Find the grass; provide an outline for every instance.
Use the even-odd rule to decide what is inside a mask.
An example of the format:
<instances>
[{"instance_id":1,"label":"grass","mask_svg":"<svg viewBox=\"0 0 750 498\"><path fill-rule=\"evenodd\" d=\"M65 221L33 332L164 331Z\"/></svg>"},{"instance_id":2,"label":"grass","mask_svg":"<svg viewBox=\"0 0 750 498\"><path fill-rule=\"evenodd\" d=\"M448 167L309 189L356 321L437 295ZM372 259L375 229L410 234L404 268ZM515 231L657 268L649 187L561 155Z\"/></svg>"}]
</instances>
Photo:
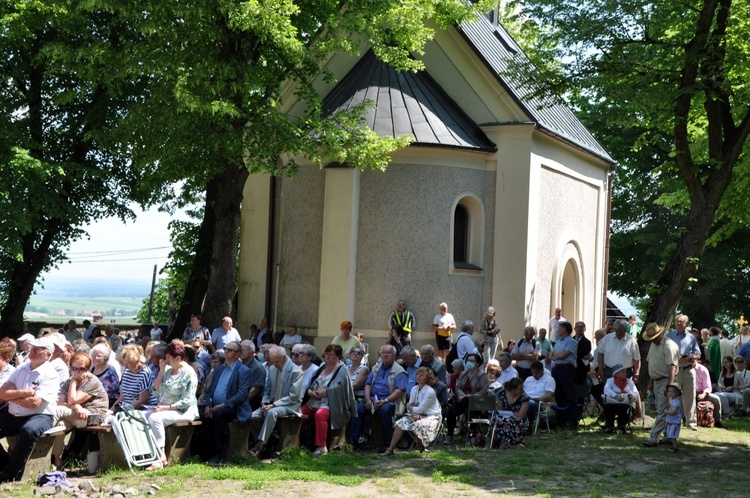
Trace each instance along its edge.
<instances>
[{"instance_id":1,"label":"grass","mask_svg":"<svg viewBox=\"0 0 750 498\"><path fill-rule=\"evenodd\" d=\"M643 496L702 496L743 497L747 495L745 480L745 462L750 446L750 418L726 421L731 430L713 429L686 430L681 434L680 453L672 454L663 447L648 449L639 444L647 438L647 433L638 428L633 435L605 435L590 426L575 434L563 430L527 438L527 449L498 450L466 448L436 449L425 454L416 452L400 453L394 458L379 458L374 455L335 451L319 459L302 450L285 451L280 460L274 462L238 461L223 467L214 467L193 461L148 474L138 471L135 476L121 470L107 472L93 478L95 487L123 484L140 490L153 482L162 487L157 496L220 496L251 493L261 497L284 496L346 497L417 496L487 497L502 494L509 496L578 497ZM0 486L0 495L31 497L35 489L29 484Z\"/></svg>"}]
</instances>

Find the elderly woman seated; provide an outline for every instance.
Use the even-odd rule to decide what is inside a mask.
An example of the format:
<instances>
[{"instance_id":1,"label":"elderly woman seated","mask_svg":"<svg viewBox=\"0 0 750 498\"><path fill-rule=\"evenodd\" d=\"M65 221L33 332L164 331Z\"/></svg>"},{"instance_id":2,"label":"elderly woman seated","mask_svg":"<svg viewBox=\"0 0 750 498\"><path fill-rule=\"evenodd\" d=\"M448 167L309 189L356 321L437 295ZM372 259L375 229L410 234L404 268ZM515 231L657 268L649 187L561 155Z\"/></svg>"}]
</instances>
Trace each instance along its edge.
<instances>
[{"instance_id":1,"label":"elderly woman seated","mask_svg":"<svg viewBox=\"0 0 750 498\"><path fill-rule=\"evenodd\" d=\"M483 395L489 394L489 382L486 374L481 367L482 363L482 356L473 353L466 356L465 369L459 376L456 381L453 400L453 404L448 406L446 410L447 426L447 435L444 441L447 444L452 443L453 434L456 424L457 417L467 412L470 396Z\"/></svg>"},{"instance_id":2,"label":"elderly woman seated","mask_svg":"<svg viewBox=\"0 0 750 498\"><path fill-rule=\"evenodd\" d=\"M407 414L403 417L396 421L393 436L389 447L382 456L389 456L394 454L394 450L406 431L412 432L419 451L423 451L431 442L435 440L441 427L442 411L435 389L438 382L434 371L428 367L420 367L416 374L416 384L411 391L407 407Z\"/></svg>"},{"instance_id":3,"label":"elderly woman seated","mask_svg":"<svg viewBox=\"0 0 750 498\"><path fill-rule=\"evenodd\" d=\"M139 409L156 403L156 398L151 396L151 390L154 380L149 369L145 365L140 347L136 345L125 345L120 354L120 360L125 367L122 376L120 387L120 395L118 401L121 404L131 404L134 408Z\"/></svg>"},{"instance_id":4,"label":"elderly woman seated","mask_svg":"<svg viewBox=\"0 0 750 498\"><path fill-rule=\"evenodd\" d=\"M527 415L530 399L524 391L524 382L518 376L507 381L497 393L497 410L495 414L495 429L492 448L524 447L524 434L529 430L529 422Z\"/></svg>"},{"instance_id":5,"label":"elderly woman seated","mask_svg":"<svg viewBox=\"0 0 750 498\"><path fill-rule=\"evenodd\" d=\"M90 356L85 353L77 353L70 359L70 377L62 384L55 415L60 424L64 425L67 430L86 427L90 418L92 424L97 424L103 421L109 406L107 393L99 379L89 371L92 362ZM61 467L63 459L63 455L64 438L58 436L55 440L52 451L56 466Z\"/></svg>"},{"instance_id":6,"label":"elderly woman seated","mask_svg":"<svg viewBox=\"0 0 750 498\"><path fill-rule=\"evenodd\" d=\"M623 434L629 421L638 397L638 391L633 381L627 378L627 368L620 364L613 366L613 376L607 380L603 391L604 409L606 424L603 431L610 433L615 432L615 417L617 420L617 431Z\"/></svg>"},{"instance_id":7,"label":"elderly woman seated","mask_svg":"<svg viewBox=\"0 0 750 498\"><path fill-rule=\"evenodd\" d=\"M164 454L164 449L166 436L165 427L180 421L191 421L198 418L198 412L196 395L197 383L197 377L193 368L185 361L186 357L183 344L173 342L166 347L165 354L166 358L160 361L159 372L152 389L158 398L157 405L148 407L146 417L162 456L162 462L153 463L147 470L161 469L167 463Z\"/></svg>"},{"instance_id":8,"label":"elderly woman seated","mask_svg":"<svg viewBox=\"0 0 750 498\"><path fill-rule=\"evenodd\" d=\"M98 378L107 393L110 407L116 402L120 394L120 377L117 371L113 366L109 364L109 359L111 351L108 344L99 344L90 349L90 355L92 362L91 373Z\"/></svg>"},{"instance_id":9,"label":"elderly woman seated","mask_svg":"<svg viewBox=\"0 0 750 498\"><path fill-rule=\"evenodd\" d=\"M304 394L301 409L303 416L303 426L313 420L315 425L315 456L327 454L327 441L329 422L331 429L336 430L347 426L351 418L356 415L356 404L348 369L341 361L343 351L341 346L332 344L325 348L323 357L324 363L314 374Z\"/></svg>"}]
</instances>

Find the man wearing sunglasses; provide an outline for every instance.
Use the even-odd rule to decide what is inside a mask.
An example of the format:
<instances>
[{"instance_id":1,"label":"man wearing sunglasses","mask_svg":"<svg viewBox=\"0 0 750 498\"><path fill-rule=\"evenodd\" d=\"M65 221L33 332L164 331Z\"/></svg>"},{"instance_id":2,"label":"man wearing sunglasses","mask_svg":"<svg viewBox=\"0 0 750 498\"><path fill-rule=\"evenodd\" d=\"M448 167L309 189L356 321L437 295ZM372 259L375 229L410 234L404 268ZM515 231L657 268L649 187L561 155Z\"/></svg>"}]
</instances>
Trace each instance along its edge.
<instances>
[{"instance_id":1,"label":"man wearing sunglasses","mask_svg":"<svg viewBox=\"0 0 750 498\"><path fill-rule=\"evenodd\" d=\"M31 349L29 353L29 360L12 373L8 380L0 388L0 401L9 402L0 411L0 438L17 434L17 442L11 456L0 444L0 482L7 482L20 479L38 438L46 431L51 428L57 404L58 393L60 386L59 376L48 362L54 351L54 344L46 339L35 339L31 341Z\"/></svg>"}]
</instances>

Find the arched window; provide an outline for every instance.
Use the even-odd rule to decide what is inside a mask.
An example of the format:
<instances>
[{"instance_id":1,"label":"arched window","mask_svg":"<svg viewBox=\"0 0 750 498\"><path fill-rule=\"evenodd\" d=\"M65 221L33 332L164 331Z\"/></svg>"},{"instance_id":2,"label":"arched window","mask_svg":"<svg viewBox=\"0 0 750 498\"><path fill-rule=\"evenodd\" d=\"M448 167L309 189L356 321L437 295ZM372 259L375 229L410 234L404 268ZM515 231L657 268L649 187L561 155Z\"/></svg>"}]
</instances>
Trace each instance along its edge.
<instances>
[{"instance_id":1,"label":"arched window","mask_svg":"<svg viewBox=\"0 0 750 498\"><path fill-rule=\"evenodd\" d=\"M451 270L467 270L473 272L481 271L483 254L484 238L484 211L481 202L472 194L463 194L453 207L453 217L451 226L453 238L453 244L451 258Z\"/></svg>"},{"instance_id":2,"label":"arched window","mask_svg":"<svg viewBox=\"0 0 750 498\"><path fill-rule=\"evenodd\" d=\"M468 263L469 221L469 213L463 205L460 204L456 206L454 217L454 255L453 257L454 263Z\"/></svg>"}]
</instances>

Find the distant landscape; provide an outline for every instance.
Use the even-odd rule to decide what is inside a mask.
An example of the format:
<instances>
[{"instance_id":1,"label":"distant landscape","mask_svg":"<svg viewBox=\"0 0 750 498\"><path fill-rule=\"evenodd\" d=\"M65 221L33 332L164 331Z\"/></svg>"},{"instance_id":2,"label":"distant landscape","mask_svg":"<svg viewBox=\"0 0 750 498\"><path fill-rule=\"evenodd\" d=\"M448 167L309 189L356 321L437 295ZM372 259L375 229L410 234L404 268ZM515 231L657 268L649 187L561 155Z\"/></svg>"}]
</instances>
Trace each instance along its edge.
<instances>
[{"instance_id":1,"label":"distant landscape","mask_svg":"<svg viewBox=\"0 0 750 498\"><path fill-rule=\"evenodd\" d=\"M133 319L142 305L143 299L149 296L150 282L90 280L76 280L57 279L45 281L44 287L38 286L27 307L25 315L28 320L40 320L61 323L71 319L80 319L91 317L93 313L101 313L104 322L108 323L112 320L125 322Z\"/></svg>"}]
</instances>

